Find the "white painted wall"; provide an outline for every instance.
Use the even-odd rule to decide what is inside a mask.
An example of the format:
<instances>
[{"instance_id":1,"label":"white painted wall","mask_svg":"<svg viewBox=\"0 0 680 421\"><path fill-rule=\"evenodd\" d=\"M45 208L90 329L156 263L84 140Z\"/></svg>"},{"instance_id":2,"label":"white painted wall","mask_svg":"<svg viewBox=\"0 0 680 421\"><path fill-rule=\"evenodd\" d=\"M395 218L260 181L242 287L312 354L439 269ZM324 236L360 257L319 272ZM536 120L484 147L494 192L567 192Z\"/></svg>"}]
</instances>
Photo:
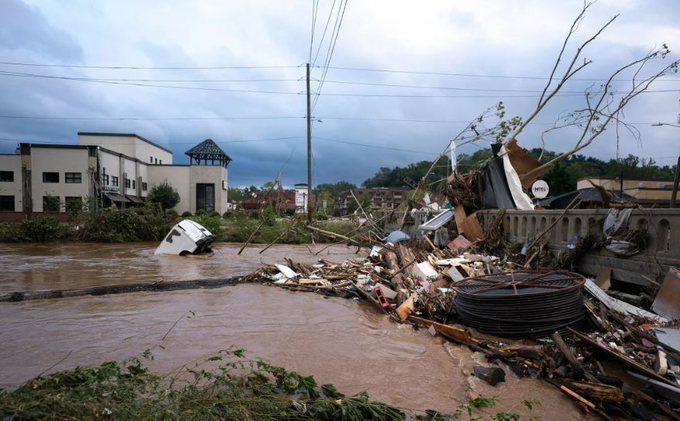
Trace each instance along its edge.
<instances>
[{"instance_id":1,"label":"white painted wall","mask_svg":"<svg viewBox=\"0 0 680 421\"><path fill-rule=\"evenodd\" d=\"M130 179L130 187L126 187L124 180L121 180L121 191L123 191L125 195L129 195L136 196L136 182L137 178L136 165L136 161L123 157L121 157L123 168L124 178ZM135 187L133 188L132 180L135 180Z\"/></svg>"},{"instance_id":2,"label":"white painted wall","mask_svg":"<svg viewBox=\"0 0 680 421\"><path fill-rule=\"evenodd\" d=\"M191 170L188 165L153 165L147 167L148 177L148 184L149 192L155 186L167 182L176 189L180 196L180 201L174 209L180 214L187 211L194 212L191 207L190 178Z\"/></svg>"},{"instance_id":3,"label":"white painted wall","mask_svg":"<svg viewBox=\"0 0 680 421\"><path fill-rule=\"evenodd\" d=\"M0 155L0 170L5 171L12 171L14 175L14 182L0 182L0 195L5 196L14 196L14 204L15 212L21 212L23 208L22 185L22 176L21 155L15 154L10 155Z\"/></svg>"},{"instance_id":4,"label":"white painted wall","mask_svg":"<svg viewBox=\"0 0 680 421\"><path fill-rule=\"evenodd\" d=\"M135 153L134 157L145 163L151 164L150 160L152 157L155 165L155 160L158 159L158 164L169 165L173 163L173 157L172 153L166 151L138 138L135 138Z\"/></svg>"},{"instance_id":5,"label":"white painted wall","mask_svg":"<svg viewBox=\"0 0 680 421\"><path fill-rule=\"evenodd\" d=\"M65 197L74 197L79 196L86 198L90 193L90 177L88 161L88 148L57 148L43 147L33 144L31 148L30 162L31 178L31 194L34 212L43 212L43 196L58 196L61 202L65 202ZM81 184L65 184L65 172L81 172ZM43 172L59 172L59 183L43 183Z\"/></svg>"},{"instance_id":6,"label":"white painted wall","mask_svg":"<svg viewBox=\"0 0 680 421\"><path fill-rule=\"evenodd\" d=\"M109 176L108 184L104 185L102 180L100 180L101 185L109 188L113 187L113 182L112 177L118 177L119 180L118 185L119 189L121 186L121 181L120 160L119 155L110 153L100 149L99 151L100 163L101 171L105 171Z\"/></svg>"},{"instance_id":7,"label":"white painted wall","mask_svg":"<svg viewBox=\"0 0 680 421\"><path fill-rule=\"evenodd\" d=\"M135 136L127 136L111 134L109 135L93 135L79 134L78 136L80 145L97 145L132 158L136 158L145 163L149 163L151 157L155 163L156 158L164 164L172 164L173 157L171 153Z\"/></svg>"},{"instance_id":8,"label":"white painted wall","mask_svg":"<svg viewBox=\"0 0 680 421\"><path fill-rule=\"evenodd\" d=\"M78 134L79 145L97 145L102 147L131 157L135 157L136 147L136 138L128 136L102 135L84 135Z\"/></svg>"}]
</instances>

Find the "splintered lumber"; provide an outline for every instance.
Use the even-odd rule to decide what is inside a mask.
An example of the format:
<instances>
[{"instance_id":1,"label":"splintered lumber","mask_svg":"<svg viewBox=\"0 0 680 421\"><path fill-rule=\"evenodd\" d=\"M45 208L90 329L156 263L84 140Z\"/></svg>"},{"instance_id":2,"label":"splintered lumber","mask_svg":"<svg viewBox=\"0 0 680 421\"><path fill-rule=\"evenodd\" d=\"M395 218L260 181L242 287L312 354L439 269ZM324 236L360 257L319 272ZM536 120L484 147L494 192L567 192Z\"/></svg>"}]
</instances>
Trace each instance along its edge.
<instances>
[{"instance_id":1,"label":"splintered lumber","mask_svg":"<svg viewBox=\"0 0 680 421\"><path fill-rule=\"evenodd\" d=\"M432 326L443 336L456 342L466 345L470 345L474 343L474 341L471 335L467 329L435 322L414 316L408 316L408 320L416 324L428 327Z\"/></svg>"},{"instance_id":2,"label":"splintered lumber","mask_svg":"<svg viewBox=\"0 0 680 421\"><path fill-rule=\"evenodd\" d=\"M619 403L623 401L623 393L621 389L617 387L609 385L597 383L575 382L570 382L569 385L572 389L580 394L585 395L594 400L602 402Z\"/></svg>"},{"instance_id":3,"label":"splintered lumber","mask_svg":"<svg viewBox=\"0 0 680 421\"><path fill-rule=\"evenodd\" d=\"M559 332L555 332L552 336L553 340L565 357L571 366L580 378L585 378L593 382L599 381L591 374L584 369L569 349L565 342L563 340Z\"/></svg>"},{"instance_id":4,"label":"splintered lumber","mask_svg":"<svg viewBox=\"0 0 680 421\"><path fill-rule=\"evenodd\" d=\"M562 385L560 388L562 391L576 399L591 409L595 409L596 408L595 404L594 404L568 388L566 386Z\"/></svg>"},{"instance_id":5,"label":"splintered lumber","mask_svg":"<svg viewBox=\"0 0 680 421\"><path fill-rule=\"evenodd\" d=\"M400 321L404 321L408 319L409 315L415 310L414 302L415 296L418 294L413 294L407 299L398 307L396 311Z\"/></svg>"},{"instance_id":6,"label":"splintered lumber","mask_svg":"<svg viewBox=\"0 0 680 421\"><path fill-rule=\"evenodd\" d=\"M299 279L298 282L301 285L310 285L319 284L327 281L324 279L318 278L320 279Z\"/></svg>"}]
</instances>

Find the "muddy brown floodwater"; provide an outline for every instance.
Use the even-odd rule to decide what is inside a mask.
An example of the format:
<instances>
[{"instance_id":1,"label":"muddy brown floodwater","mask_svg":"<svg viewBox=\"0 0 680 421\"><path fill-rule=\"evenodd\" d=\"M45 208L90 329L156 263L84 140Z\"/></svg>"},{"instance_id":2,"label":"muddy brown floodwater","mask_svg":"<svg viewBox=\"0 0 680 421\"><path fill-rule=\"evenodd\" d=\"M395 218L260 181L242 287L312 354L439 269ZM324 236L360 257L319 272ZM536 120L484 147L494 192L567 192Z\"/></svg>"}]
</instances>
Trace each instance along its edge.
<instances>
[{"instance_id":1,"label":"muddy brown floodwater","mask_svg":"<svg viewBox=\"0 0 680 421\"><path fill-rule=\"evenodd\" d=\"M333 383L343 392L351 394L366 390L374 398L394 405L418 410L431 409L452 413L470 389L486 397L498 396L498 405L477 414L488 416L504 410L554 420L573 420L582 418L580 410L552 386L535 379L518 379L508 370L507 382L494 388L469 375L474 365L486 361L464 347L447 344L423 330L395 323L366 303L257 285L239 285L216 289L81 297L0 304L0 387L14 387L44 371L67 356L53 371L129 358L157 345L150 366L153 370L164 373L233 345L245 349L249 358L258 358L306 374L313 374L320 383ZM154 258L152 245L98 245L64 244L33 246L0 245L0 287L5 290L79 287L156 279L190 279L241 274L260 264L260 256L267 262L279 262L276 256L314 261L305 246L282 246L262 256L251 248L243 259L234 259L238 246L221 244L222 258L203 259ZM354 249L335 247L322 257L340 262L354 255ZM523 399L539 399L542 403L529 414ZM179 318L179 322L163 341L163 337ZM195 312L195 317L182 316L189 311Z\"/></svg>"}]
</instances>

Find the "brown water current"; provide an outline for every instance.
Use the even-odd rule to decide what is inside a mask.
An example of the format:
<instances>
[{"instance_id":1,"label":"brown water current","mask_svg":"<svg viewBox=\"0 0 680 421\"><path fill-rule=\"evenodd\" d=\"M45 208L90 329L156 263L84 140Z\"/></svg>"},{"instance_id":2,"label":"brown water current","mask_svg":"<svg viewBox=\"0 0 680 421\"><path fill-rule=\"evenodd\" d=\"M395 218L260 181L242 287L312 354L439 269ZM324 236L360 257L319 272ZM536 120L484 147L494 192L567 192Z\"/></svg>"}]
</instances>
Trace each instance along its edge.
<instances>
[{"instance_id":1,"label":"brown water current","mask_svg":"<svg viewBox=\"0 0 680 421\"><path fill-rule=\"evenodd\" d=\"M399 325L364 302L290 291L259 285L241 285L216 289L81 297L0 304L0 387L13 387L41 373L63 359L52 371L128 358L154 347L155 359L148 364L153 370L164 373L233 345L245 349L249 358L258 358L306 374L312 374L320 383L333 383L343 392L351 394L366 390L372 398L403 407L421 410L429 408L452 413L471 389L486 397L499 396L496 407L479 412L477 416L494 414L503 410L552 420L581 419L581 411L556 389L541 380L517 379L507 368L507 381L494 388L468 375L475 364L487 365L486 361L466 348L449 344L407 324ZM269 263L281 262L285 256L298 260L315 261L305 246L281 246L260 256L258 248L249 249L243 259L233 259L239 247L220 244L223 254L210 259L153 258L153 245L111 245L55 244L36 246L0 245L0 285L3 290L66 288L160 279L190 279L228 276L245 273L260 264L260 257ZM332 261L353 257L356 250L338 246L322 257ZM523 399L539 399L542 403L529 414ZM194 317L185 316L188 311L196 312Z\"/></svg>"}]
</instances>

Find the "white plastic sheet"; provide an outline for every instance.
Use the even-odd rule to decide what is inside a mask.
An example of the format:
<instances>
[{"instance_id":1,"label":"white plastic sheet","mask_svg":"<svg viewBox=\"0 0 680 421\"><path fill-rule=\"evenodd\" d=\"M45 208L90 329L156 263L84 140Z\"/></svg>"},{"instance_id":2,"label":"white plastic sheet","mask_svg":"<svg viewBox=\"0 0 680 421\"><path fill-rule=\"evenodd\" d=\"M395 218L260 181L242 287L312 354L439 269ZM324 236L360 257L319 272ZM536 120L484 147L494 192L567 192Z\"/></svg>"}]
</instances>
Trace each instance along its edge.
<instances>
[{"instance_id":1,"label":"white plastic sheet","mask_svg":"<svg viewBox=\"0 0 680 421\"><path fill-rule=\"evenodd\" d=\"M519 176L512 165L504 145L500 151L503 161L506 178L513 200L517 209L522 210L534 210L534 205L529 197L523 190Z\"/></svg>"}]
</instances>

